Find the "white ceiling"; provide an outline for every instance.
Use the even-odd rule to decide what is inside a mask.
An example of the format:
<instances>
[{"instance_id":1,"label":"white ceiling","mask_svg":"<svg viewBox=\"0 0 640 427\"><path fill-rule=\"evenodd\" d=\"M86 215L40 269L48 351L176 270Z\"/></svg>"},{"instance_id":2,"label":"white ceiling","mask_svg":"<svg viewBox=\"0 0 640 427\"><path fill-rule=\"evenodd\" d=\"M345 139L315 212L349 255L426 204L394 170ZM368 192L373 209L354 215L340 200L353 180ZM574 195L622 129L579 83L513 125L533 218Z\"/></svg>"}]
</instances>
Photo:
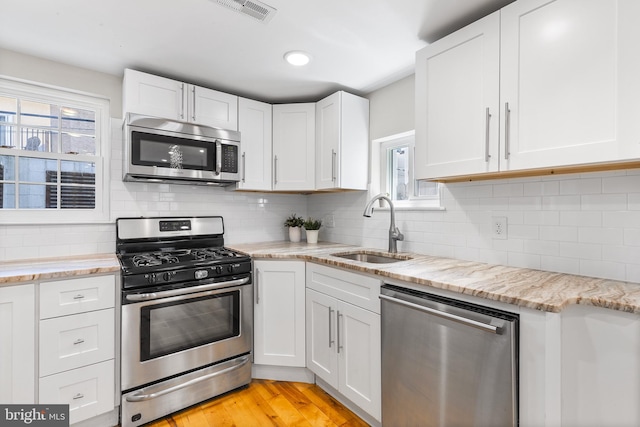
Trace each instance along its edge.
<instances>
[{"instance_id":1,"label":"white ceiling","mask_svg":"<svg viewBox=\"0 0 640 427\"><path fill-rule=\"evenodd\" d=\"M344 89L359 94L365 94L413 73L415 52L427 44L507 4L513 0L261 0L278 10L272 20L266 24L223 7L211 0L3 0L0 4L0 47L10 50L111 74L122 76L124 68L133 68L268 102L292 102L315 101L337 90ZM306 67L294 68L283 61L283 54L291 50L305 50L314 57Z\"/></svg>"}]
</instances>

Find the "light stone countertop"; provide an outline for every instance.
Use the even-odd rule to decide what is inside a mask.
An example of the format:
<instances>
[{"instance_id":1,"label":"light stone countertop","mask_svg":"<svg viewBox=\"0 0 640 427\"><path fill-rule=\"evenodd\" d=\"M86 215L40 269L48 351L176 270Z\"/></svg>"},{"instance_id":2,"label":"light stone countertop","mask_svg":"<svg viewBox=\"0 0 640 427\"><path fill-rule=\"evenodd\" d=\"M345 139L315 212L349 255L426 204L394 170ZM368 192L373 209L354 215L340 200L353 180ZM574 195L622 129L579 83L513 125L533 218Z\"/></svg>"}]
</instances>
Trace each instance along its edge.
<instances>
[{"instance_id":1,"label":"light stone countertop","mask_svg":"<svg viewBox=\"0 0 640 427\"><path fill-rule=\"evenodd\" d=\"M577 304L589 305L627 312L640 314L640 284L522 268L512 267L409 253L398 254L414 257L410 260L387 264L374 264L350 260L330 255L341 252L364 251L371 253L385 253L381 250L323 242L316 244L282 242L263 242L265 243L226 245L227 247L246 253L256 259L300 259L412 283L502 302L548 312L559 312L568 305Z\"/></svg>"},{"instance_id":2,"label":"light stone countertop","mask_svg":"<svg viewBox=\"0 0 640 427\"><path fill-rule=\"evenodd\" d=\"M110 273L120 271L120 264L115 254L97 254L95 255L48 258L21 260L0 262L0 287L35 281L51 279L69 278L91 274Z\"/></svg>"}]
</instances>

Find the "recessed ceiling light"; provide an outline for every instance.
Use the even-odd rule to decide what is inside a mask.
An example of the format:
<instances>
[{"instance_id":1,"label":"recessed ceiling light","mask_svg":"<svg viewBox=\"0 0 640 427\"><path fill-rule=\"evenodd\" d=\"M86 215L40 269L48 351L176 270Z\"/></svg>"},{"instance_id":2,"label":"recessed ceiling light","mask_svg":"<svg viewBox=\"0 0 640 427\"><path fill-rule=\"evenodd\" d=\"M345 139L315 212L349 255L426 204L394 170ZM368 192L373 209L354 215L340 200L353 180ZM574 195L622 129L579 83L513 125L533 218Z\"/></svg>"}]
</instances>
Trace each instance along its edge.
<instances>
[{"instance_id":1,"label":"recessed ceiling light","mask_svg":"<svg viewBox=\"0 0 640 427\"><path fill-rule=\"evenodd\" d=\"M291 51L284 54L284 59L290 64L296 66L303 66L309 63L311 58L309 54L305 52L301 51Z\"/></svg>"}]
</instances>

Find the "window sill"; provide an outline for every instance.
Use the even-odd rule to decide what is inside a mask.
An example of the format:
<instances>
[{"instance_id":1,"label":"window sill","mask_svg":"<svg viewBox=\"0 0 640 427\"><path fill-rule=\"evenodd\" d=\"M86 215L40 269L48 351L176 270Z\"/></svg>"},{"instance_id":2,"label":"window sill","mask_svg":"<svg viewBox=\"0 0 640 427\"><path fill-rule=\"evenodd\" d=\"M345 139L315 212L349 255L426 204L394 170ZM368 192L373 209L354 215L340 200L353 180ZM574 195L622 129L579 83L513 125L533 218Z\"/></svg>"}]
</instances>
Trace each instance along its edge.
<instances>
[{"instance_id":1,"label":"window sill","mask_svg":"<svg viewBox=\"0 0 640 427\"><path fill-rule=\"evenodd\" d=\"M394 211L435 211L439 212L447 210L445 208L440 206L412 205L394 205ZM388 211L390 210L389 206L386 203L384 207L375 206L373 211Z\"/></svg>"}]
</instances>

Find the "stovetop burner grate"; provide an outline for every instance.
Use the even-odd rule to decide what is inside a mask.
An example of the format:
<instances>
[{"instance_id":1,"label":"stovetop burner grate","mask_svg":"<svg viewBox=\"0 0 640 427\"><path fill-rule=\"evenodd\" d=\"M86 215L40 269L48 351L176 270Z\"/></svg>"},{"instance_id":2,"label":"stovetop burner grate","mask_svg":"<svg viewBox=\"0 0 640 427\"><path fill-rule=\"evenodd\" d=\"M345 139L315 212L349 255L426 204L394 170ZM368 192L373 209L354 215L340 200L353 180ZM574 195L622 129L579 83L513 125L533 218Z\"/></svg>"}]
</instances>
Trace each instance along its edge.
<instances>
[{"instance_id":1,"label":"stovetop burner grate","mask_svg":"<svg viewBox=\"0 0 640 427\"><path fill-rule=\"evenodd\" d=\"M204 248L182 249L163 250L151 252L135 253L121 256L122 261L131 268L136 268L160 266L167 266L171 265L176 266L190 264L194 262L220 262L233 260L243 256L233 251L223 247L208 247Z\"/></svg>"}]
</instances>

